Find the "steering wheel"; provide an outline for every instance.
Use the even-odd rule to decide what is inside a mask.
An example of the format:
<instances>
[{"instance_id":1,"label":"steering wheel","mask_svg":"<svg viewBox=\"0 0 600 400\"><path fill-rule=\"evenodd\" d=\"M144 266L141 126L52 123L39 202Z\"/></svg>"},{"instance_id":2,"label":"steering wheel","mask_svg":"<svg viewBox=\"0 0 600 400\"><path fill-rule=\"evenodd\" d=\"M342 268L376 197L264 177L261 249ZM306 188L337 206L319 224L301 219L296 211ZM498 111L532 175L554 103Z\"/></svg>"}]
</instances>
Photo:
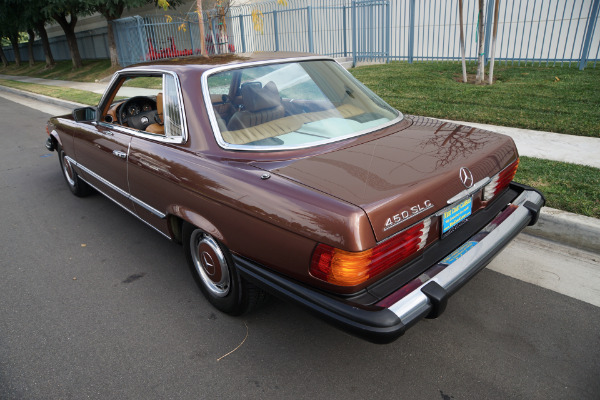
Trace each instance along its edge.
<instances>
[{"instance_id":1,"label":"steering wheel","mask_svg":"<svg viewBox=\"0 0 600 400\"><path fill-rule=\"evenodd\" d=\"M142 131L155 122L155 118L157 114L157 108L156 101L149 97L143 96L137 96L129 99L123 103L117 113L120 125L126 124L131 127ZM132 105L137 103L140 110L136 115L129 115L128 109ZM141 111L141 105L146 103L152 104L152 110L146 111Z\"/></svg>"}]
</instances>

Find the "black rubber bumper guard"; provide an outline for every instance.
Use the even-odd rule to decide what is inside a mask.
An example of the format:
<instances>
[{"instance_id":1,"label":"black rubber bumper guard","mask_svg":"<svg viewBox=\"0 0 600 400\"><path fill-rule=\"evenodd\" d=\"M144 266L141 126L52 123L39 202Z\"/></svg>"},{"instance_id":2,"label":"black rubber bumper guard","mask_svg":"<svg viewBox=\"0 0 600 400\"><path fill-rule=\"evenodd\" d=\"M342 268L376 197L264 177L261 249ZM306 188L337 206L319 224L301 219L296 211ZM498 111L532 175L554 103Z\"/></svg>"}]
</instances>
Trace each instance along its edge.
<instances>
[{"instance_id":1,"label":"black rubber bumper guard","mask_svg":"<svg viewBox=\"0 0 600 400\"><path fill-rule=\"evenodd\" d=\"M322 319L347 332L375 343L389 343L403 335L407 328L424 318L435 318L442 314L450 297L484 267L525 227L536 223L541 209L545 202L543 195L535 189L519 184L511 183L511 188L521 192L513 202L518 208L485 238L459 259L433 278L388 308L358 304L347 300L324 293L279 275L244 258L234 256L235 265L244 278L279 298L298 304Z\"/></svg>"}]
</instances>

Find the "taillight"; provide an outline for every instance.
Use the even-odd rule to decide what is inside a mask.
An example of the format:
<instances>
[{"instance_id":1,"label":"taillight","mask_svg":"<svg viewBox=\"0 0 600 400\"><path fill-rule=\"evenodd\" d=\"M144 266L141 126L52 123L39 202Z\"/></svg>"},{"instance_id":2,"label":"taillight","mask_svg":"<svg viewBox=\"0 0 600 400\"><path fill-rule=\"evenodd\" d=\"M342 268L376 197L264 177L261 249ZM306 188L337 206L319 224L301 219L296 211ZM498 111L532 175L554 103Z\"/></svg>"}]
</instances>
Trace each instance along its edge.
<instances>
[{"instance_id":1,"label":"taillight","mask_svg":"<svg viewBox=\"0 0 600 400\"><path fill-rule=\"evenodd\" d=\"M310 272L314 277L339 286L354 286L364 282L370 278L387 269L396 265L405 259L419 251L425 246L429 232L431 222L429 218L398 234L373 248L362 252L350 252L342 250L323 244L317 246L313 254L310 268Z\"/></svg>"},{"instance_id":2,"label":"taillight","mask_svg":"<svg viewBox=\"0 0 600 400\"><path fill-rule=\"evenodd\" d=\"M491 199L496 195L506 188L513 179L517 171L519 163L519 159L508 166L499 173L494 176L492 180L489 184L485 186L483 194L483 200L487 201Z\"/></svg>"}]
</instances>

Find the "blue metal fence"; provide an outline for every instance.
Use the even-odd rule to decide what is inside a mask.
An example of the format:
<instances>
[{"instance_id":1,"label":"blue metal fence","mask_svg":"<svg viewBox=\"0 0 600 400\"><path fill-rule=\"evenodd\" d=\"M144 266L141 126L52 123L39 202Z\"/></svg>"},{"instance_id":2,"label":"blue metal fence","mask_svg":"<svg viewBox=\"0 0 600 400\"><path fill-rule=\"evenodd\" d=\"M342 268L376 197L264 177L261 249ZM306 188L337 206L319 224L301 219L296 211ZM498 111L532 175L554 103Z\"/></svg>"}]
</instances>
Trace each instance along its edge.
<instances>
[{"instance_id":1,"label":"blue metal fence","mask_svg":"<svg viewBox=\"0 0 600 400\"><path fill-rule=\"evenodd\" d=\"M230 8L225 19L226 32L215 26L214 11L205 13L205 40L213 52L292 51L312 52L337 57L352 57L354 62L399 60L426 61L460 60L458 0L289 0L285 7L273 0ZM586 65L596 65L600 53L599 0L501 0L498 15L498 29L495 59L506 64L533 63L537 65L578 65L582 70ZM196 13L168 21L163 17L134 17L115 21L121 64L126 65L157 58L184 51L196 53L199 47L198 22ZM477 60L477 0L464 0L464 22L467 60ZM485 11L485 57L490 58L492 25L494 17L494 0L487 0ZM226 47L217 43L226 42Z\"/></svg>"},{"instance_id":2,"label":"blue metal fence","mask_svg":"<svg viewBox=\"0 0 600 400\"><path fill-rule=\"evenodd\" d=\"M84 59L104 59L109 58L109 51L107 35L107 28L100 28L98 29L83 31L76 34L81 57ZM65 36L49 37L49 42L54 59L58 61L71 59L67 41ZM41 41L39 39L34 42L33 49L34 59L38 61L46 60L43 50ZM19 50L22 62L28 62L28 54L27 43L20 43ZM14 52L12 47L4 47L3 50L9 62L15 62Z\"/></svg>"}]
</instances>

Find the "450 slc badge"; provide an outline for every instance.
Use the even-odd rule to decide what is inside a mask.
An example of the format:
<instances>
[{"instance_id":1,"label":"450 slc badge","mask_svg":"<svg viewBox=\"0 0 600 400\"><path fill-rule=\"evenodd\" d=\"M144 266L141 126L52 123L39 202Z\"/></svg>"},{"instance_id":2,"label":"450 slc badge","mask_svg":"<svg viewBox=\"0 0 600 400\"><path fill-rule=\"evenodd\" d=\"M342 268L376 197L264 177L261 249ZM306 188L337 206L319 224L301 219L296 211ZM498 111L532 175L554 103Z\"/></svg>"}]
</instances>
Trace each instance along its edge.
<instances>
[{"instance_id":1,"label":"450 slc badge","mask_svg":"<svg viewBox=\"0 0 600 400\"><path fill-rule=\"evenodd\" d=\"M433 205L430 200L425 200L424 202L411 207L407 210L405 210L387 219L385 224L384 231L386 231L409 219L414 217L423 212L433 207Z\"/></svg>"}]
</instances>

